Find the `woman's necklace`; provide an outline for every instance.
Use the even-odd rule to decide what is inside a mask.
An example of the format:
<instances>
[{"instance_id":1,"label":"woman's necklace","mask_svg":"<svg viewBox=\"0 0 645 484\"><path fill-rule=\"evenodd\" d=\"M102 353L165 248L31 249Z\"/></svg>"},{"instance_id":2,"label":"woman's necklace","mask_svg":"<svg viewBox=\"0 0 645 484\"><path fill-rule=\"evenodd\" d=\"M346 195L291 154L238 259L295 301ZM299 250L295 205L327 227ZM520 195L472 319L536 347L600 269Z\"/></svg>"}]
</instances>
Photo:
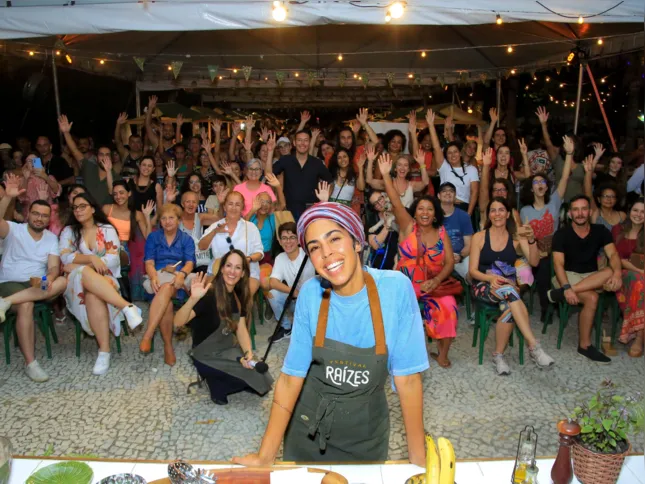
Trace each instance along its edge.
<instances>
[{"instance_id":1,"label":"woman's necklace","mask_svg":"<svg viewBox=\"0 0 645 484\"><path fill-rule=\"evenodd\" d=\"M496 178L501 178L505 179L509 177L508 176L509 172L507 168L504 168L503 172L499 167L497 169L496 167L495 174Z\"/></svg>"},{"instance_id":2,"label":"woman's necklace","mask_svg":"<svg viewBox=\"0 0 645 484\"><path fill-rule=\"evenodd\" d=\"M400 198L401 197L406 194L405 193L407 189L407 179L405 182L405 188L402 190L399 189L399 184L400 186L399 179L398 177L394 179L394 186L396 191Z\"/></svg>"},{"instance_id":3,"label":"woman's necklace","mask_svg":"<svg viewBox=\"0 0 645 484\"><path fill-rule=\"evenodd\" d=\"M136 183L135 186L136 190L140 193L144 193L148 190L151 183L151 179L149 179L146 185L142 188L139 184L140 178L138 178Z\"/></svg>"}]
</instances>

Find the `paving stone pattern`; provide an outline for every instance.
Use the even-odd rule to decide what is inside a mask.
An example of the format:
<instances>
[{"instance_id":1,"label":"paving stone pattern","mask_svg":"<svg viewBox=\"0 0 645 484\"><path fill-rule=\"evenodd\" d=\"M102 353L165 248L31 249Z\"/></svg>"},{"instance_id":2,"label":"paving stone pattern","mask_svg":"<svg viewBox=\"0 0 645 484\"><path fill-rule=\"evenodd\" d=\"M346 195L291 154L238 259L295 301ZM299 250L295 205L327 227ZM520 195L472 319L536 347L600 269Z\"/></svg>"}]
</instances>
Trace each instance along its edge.
<instances>
[{"instance_id":1,"label":"paving stone pattern","mask_svg":"<svg viewBox=\"0 0 645 484\"><path fill-rule=\"evenodd\" d=\"M157 333L155 354L141 356L137 346L142 332L122 337L123 353L118 355L112 339L112 365L107 375L97 377L90 374L98 351L93 338L83 338L80 360L75 357L73 325L67 324L57 326L60 344L53 344L53 360L46 359L42 335L37 334L37 357L51 378L44 384L32 383L23 372L23 360L17 348L12 348L11 366L0 363L0 434L10 437L17 455L96 456L100 458L226 460L258 449L270 412L272 392L263 398L244 392L229 397L230 405L222 407L212 404L205 388L187 395L187 385L197 377L187 354L191 338L175 343L178 363L172 369L164 365L161 339ZM557 448L556 422L570 413L582 396L588 396L605 377L617 382L627 394L643 391L645 378L643 360L630 359L622 346L610 365L592 364L576 354L577 320L572 318L564 339L562 351L555 348L557 328L551 327L545 336L540 335L544 349L556 359L556 367L545 372L534 366L526 351L524 367L519 365L517 345L507 350L513 374L506 377L497 377L490 359L495 331L489 335L483 366L477 364L477 349L471 347L473 330L462 314L457 339L451 350L452 369L444 370L432 362L431 369L424 374L424 410L425 428L436 436L446 436L452 440L458 459L515 456L518 434L526 425L534 425L539 436L538 455L555 455ZM387 393L391 416L390 459L406 459L407 453L399 400L387 384ZM289 343L284 340L274 345L268 362L272 373L276 378ZM276 321L272 320L258 327L258 353L262 354ZM535 319L532 327L538 334L541 327ZM632 444L642 453L642 440Z\"/></svg>"}]
</instances>

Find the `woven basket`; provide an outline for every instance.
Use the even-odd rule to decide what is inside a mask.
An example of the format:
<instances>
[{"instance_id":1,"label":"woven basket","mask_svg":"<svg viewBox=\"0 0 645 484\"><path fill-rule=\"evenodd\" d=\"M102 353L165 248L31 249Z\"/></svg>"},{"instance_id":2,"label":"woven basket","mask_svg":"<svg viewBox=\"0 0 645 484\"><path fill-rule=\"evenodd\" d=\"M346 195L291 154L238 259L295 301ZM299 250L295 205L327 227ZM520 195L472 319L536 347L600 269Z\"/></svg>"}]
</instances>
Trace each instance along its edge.
<instances>
[{"instance_id":1,"label":"woven basket","mask_svg":"<svg viewBox=\"0 0 645 484\"><path fill-rule=\"evenodd\" d=\"M606 454L594 452L584 447L577 440L572 447L573 470L576 477L582 484L616 484L618 480L625 458L631 449L631 444L628 443L628 447L625 452L618 454Z\"/></svg>"}]
</instances>

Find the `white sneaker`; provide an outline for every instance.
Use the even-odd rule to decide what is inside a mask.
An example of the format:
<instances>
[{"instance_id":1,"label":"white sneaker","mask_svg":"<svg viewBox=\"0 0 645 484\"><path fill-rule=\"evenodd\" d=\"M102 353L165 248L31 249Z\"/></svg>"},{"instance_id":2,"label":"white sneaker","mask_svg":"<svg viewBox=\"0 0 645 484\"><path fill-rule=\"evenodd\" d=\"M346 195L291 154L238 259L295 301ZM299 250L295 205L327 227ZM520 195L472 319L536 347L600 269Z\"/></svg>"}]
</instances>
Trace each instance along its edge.
<instances>
[{"instance_id":1,"label":"white sneaker","mask_svg":"<svg viewBox=\"0 0 645 484\"><path fill-rule=\"evenodd\" d=\"M495 365L496 369L498 375L509 375L511 372L510 367L506 361L504 354L494 354L493 357L493 364Z\"/></svg>"},{"instance_id":2,"label":"white sneaker","mask_svg":"<svg viewBox=\"0 0 645 484\"><path fill-rule=\"evenodd\" d=\"M48 374L41 368L38 362L35 360L25 367L25 371L26 373L32 381L41 383L47 381L49 378Z\"/></svg>"},{"instance_id":3,"label":"white sneaker","mask_svg":"<svg viewBox=\"0 0 645 484\"><path fill-rule=\"evenodd\" d=\"M134 329L141 324L143 320L141 315L142 313L141 309L134 305L130 305L125 307L122 311L128 323L129 329Z\"/></svg>"},{"instance_id":4,"label":"white sneaker","mask_svg":"<svg viewBox=\"0 0 645 484\"><path fill-rule=\"evenodd\" d=\"M95 365L93 369L93 375L101 375L105 374L108 370L110 366L110 353L104 352L99 352Z\"/></svg>"},{"instance_id":5,"label":"white sneaker","mask_svg":"<svg viewBox=\"0 0 645 484\"><path fill-rule=\"evenodd\" d=\"M4 323L6 319L6 313L9 309L11 307L11 303L9 302L5 299L0 297L0 323Z\"/></svg>"},{"instance_id":6,"label":"white sneaker","mask_svg":"<svg viewBox=\"0 0 645 484\"><path fill-rule=\"evenodd\" d=\"M555 363L553 359L542 349L539 343L536 343L536 345L533 349L529 349L530 356L539 368L547 368L551 366Z\"/></svg>"}]
</instances>

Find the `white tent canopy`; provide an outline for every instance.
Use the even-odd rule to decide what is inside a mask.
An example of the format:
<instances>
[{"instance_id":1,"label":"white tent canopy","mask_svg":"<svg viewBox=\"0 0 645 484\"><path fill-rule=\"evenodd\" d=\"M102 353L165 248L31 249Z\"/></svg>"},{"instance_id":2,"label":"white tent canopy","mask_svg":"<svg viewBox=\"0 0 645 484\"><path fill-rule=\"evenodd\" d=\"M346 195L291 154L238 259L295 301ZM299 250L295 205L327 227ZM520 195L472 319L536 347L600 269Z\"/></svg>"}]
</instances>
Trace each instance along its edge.
<instances>
[{"instance_id":1,"label":"white tent canopy","mask_svg":"<svg viewBox=\"0 0 645 484\"><path fill-rule=\"evenodd\" d=\"M384 24L385 11L390 1L315 1L287 2L289 13L285 22L275 22L271 17L272 0L177 1L117 0L15 0L0 7L0 39L9 39L68 34L96 34L129 31L183 31L259 29L277 27L296 27L332 24ZM583 17L585 23L643 23L643 0L627 0L620 2L613 0L546 0L539 2L527 0L407 0L406 11L402 18L392 20L391 24L406 25L471 25L495 23L497 13L501 15L505 22L518 22L527 21L576 23L579 16Z\"/></svg>"}]
</instances>

